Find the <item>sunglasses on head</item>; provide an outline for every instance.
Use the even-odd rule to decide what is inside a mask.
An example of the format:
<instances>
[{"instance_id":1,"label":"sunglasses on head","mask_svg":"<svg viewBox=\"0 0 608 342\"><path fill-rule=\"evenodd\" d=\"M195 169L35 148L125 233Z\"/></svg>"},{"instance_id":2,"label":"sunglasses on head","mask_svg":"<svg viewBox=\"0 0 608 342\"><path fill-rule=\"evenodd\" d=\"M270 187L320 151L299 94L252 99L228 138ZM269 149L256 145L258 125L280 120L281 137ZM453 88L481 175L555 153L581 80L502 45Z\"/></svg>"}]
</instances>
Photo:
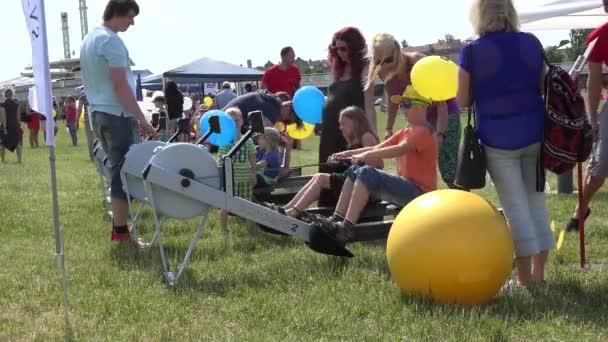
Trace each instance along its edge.
<instances>
[{"instance_id":1,"label":"sunglasses on head","mask_svg":"<svg viewBox=\"0 0 608 342\"><path fill-rule=\"evenodd\" d=\"M377 60L375 61L375 65L381 65L390 64L394 62L395 60L395 56L394 58L395 52L398 49L398 45L396 44L393 49L390 56L386 57L382 60Z\"/></svg>"},{"instance_id":2,"label":"sunglasses on head","mask_svg":"<svg viewBox=\"0 0 608 342\"><path fill-rule=\"evenodd\" d=\"M399 106L404 109L408 109L417 104L422 105L427 105L427 103L423 101L417 100L407 100L402 102L401 102Z\"/></svg>"},{"instance_id":3,"label":"sunglasses on head","mask_svg":"<svg viewBox=\"0 0 608 342\"><path fill-rule=\"evenodd\" d=\"M394 62L394 57L395 56L391 55L380 61L380 60L375 61L376 66L377 65L381 65L390 64Z\"/></svg>"}]
</instances>

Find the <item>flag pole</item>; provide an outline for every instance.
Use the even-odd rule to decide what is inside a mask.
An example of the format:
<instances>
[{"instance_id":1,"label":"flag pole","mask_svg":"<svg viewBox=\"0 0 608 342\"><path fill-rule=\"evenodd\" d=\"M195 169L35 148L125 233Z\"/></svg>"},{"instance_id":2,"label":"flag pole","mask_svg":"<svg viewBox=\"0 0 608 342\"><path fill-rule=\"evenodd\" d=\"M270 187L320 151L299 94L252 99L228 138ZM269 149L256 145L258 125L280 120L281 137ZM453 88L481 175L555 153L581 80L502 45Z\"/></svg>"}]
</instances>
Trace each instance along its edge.
<instances>
[{"instance_id":1,"label":"flag pole","mask_svg":"<svg viewBox=\"0 0 608 342\"><path fill-rule=\"evenodd\" d=\"M54 258L55 264L60 273L63 292L63 299L65 326L66 330L70 329L69 318L68 288L63 247L63 238L59 222L56 170L55 144L54 137L54 119L52 113L52 102L51 83L46 24L44 0L22 0L22 7L32 47L32 68L36 84L31 95L33 102L30 106L46 117L46 144L49 148L49 156L51 179L51 186L55 243L55 254Z\"/></svg>"},{"instance_id":2,"label":"flag pole","mask_svg":"<svg viewBox=\"0 0 608 342\"><path fill-rule=\"evenodd\" d=\"M55 148L52 144L49 148L49 159L50 163L51 185L52 198L53 212L53 219L55 235L55 254L54 258L55 264L60 273L63 292L64 316L66 327L69 327L69 312L68 289L67 279L63 249L63 237L59 222L59 216L56 174L56 165Z\"/></svg>"}]
</instances>

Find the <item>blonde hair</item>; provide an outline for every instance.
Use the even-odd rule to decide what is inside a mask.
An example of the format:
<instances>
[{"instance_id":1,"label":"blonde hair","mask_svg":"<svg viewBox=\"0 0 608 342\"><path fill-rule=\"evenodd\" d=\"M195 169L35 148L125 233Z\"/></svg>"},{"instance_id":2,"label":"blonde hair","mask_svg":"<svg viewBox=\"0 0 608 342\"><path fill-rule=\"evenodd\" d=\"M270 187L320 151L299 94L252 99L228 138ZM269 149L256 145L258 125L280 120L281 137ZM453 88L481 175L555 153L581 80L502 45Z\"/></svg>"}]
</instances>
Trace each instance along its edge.
<instances>
[{"instance_id":1,"label":"blonde hair","mask_svg":"<svg viewBox=\"0 0 608 342\"><path fill-rule=\"evenodd\" d=\"M365 134L368 133L372 134L377 141L379 141L377 136L372 131L364 110L359 107L355 106L350 106L343 109L340 113L340 118L344 117L354 122L355 130L354 136L349 137L345 136L344 137L348 144L351 146L362 144L362 139Z\"/></svg>"},{"instance_id":2,"label":"blonde hair","mask_svg":"<svg viewBox=\"0 0 608 342\"><path fill-rule=\"evenodd\" d=\"M398 43L394 36L387 33L378 33L372 38L371 47L371 51L369 72L367 82L364 89L366 90L370 87L374 85L380 71L381 65L376 63L379 58L386 58L388 53L392 51L394 56L396 51L398 52L395 61L395 68L388 74L384 80L386 82L394 77L404 66L405 62Z\"/></svg>"},{"instance_id":3,"label":"blonde hair","mask_svg":"<svg viewBox=\"0 0 608 342\"><path fill-rule=\"evenodd\" d=\"M226 108L225 113L226 113L230 115L230 116L234 115L235 116L239 116L242 118L243 116L241 110L237 107L231 107L227 109Z\"/></svg>"},{"instance_id":4,"label":"blonde hair","mask_svg":"<svg viewBox=\"0 0 608 342\"><path fill-rule=\"evenodd\" d=\"M274 149L278 148L278 146L280 142L281 136L280 138L280 133L275 129L271 127L265 127L264 130L264 137L270 144L271 149L275 150Z\"/></svg>"},{"instance_id":5,"label":"blonde hair","mask_svg":"<svg viewBox=\"0 0 608 342\"><path fill-rule=\"evenodd\" d=\"M470 19L475 33L479 36L492 32L518 32L520 24L517 12L513 4L512 0L473 0L470 10Z\"/></svg>"},{"instance_id":6,"label":"blonde hair","mask_svg":"<svg viewBox=\"0 0 608 342\"><path fill-rule=\"evenodd\" d=\"M244 123L244 119L241 110L237 107L229 107L231 108L227 108L224 112L228 114L233 120L237 126L237 136L240 136L241 132L240 131L241 128ZM238 123L238 122L234 120L235 115L236 116L241 118L240 123L241 121L241 125L239 128Z\"/></svg>"}]
</instances>

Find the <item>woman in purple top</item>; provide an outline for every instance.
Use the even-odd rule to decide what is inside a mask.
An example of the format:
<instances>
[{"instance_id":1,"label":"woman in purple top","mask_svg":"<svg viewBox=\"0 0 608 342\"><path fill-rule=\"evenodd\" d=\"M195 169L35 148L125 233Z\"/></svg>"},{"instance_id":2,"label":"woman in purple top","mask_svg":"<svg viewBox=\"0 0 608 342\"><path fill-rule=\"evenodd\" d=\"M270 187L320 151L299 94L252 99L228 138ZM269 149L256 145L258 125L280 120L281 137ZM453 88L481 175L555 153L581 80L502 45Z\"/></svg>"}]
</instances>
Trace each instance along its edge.
<instances>
[{"instance_id":1,"label":"woman in purple top","mask_svg":"<svg viewBox=\"0 0 608 342\"><path fill-rule=\"evenodd\" d=\"M514 242L517 271L517 282L510 281L509 285L530 286L544 281L544 268L550 251L554 246L554 239L550 226L545 193L536 191L537 162L542 138L544 113L543 84L545 69L539 41L531 34L519 32L518 16L511 0L474 0L471 10L471 21L478 38L463 48L460 54L459 86L457 97L461 106L475 105L478 121L477 134L486 148L488 170L493 181L509 225Z\"/></svg>"},{"instance_id":2,"label":"woman in purple top","mask_svg":"<svg viewBox=\"0 0 608 342\"><path fill-rule=\"evenodd\" d=\"M385 33L379 33L373 39L371 64L366 89L367 93L373 93L375 81L378 77L385 82L385 93L388 100L388 117L384 137L388 139L393 133L393 127L398 107L389 100L392 95L401 95L411 82L410 74L416 62L426 56L420 53L408 53L402 52L397 41L392 35ZM435 128L438 141L440 147L438 164L442 178L446 185L452 188L455 176L461 132L460 117L460 109L455 98L447 101L434 102L428 111L427 121ZM372 116L370 120L371 127L376 127L376 117Z\"/></svg>"}]
</instances>

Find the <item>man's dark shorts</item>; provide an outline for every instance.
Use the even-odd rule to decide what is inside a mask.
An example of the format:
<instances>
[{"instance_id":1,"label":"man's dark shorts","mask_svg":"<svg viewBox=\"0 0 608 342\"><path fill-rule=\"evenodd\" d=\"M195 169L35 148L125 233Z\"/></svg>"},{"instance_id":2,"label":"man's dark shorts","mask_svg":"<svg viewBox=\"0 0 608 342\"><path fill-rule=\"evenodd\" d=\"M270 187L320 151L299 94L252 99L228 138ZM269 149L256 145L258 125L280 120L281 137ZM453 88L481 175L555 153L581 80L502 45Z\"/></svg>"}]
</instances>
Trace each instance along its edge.
<instances>
[{"instance_id":1,"label":"man's dark shorts","mask_svg":"<svg viewBox=\"0 0 608 342\"><path fill-rule=\"evenodd\" d=\"M122 199L126 200L127 196L123 189L120 172L125 156L131 145L139 142L140 140L138 133L138 123L134 118L114 115L96 111L92 113L92 120L95 132L108 158L110 170L110 176L111 198Z\"/></svg>"}]
</instances>

